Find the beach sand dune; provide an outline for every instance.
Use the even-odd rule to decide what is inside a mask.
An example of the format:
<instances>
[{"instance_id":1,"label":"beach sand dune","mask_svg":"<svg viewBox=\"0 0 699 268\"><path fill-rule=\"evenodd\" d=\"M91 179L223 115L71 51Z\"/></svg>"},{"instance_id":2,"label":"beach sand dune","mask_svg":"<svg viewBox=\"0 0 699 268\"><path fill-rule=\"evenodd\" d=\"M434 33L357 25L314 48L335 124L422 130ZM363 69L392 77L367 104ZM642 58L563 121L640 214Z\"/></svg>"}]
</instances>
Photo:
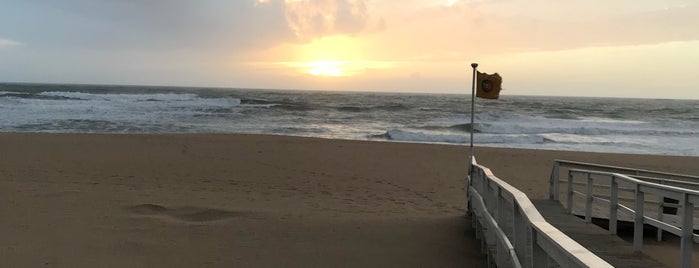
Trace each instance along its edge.
<instances>
[{"instance_id":1,"label":"beach sand dune","mask_svg":"<svg viewBox=\"0 0 699 268\"><path fill-rule=\"evenodd\" d=\"M260 135L121 135L1 133L0 139L0 267L394 267L481 267L485 264L465 213L465 183L468 149L462 146L336 140ZM548 177L553 159L559 158L694 174L699 174L699 158L477 148L478 162L492 168L495 174L535 198L546 198L548 191Z\"/></svg>"}]
</instances>

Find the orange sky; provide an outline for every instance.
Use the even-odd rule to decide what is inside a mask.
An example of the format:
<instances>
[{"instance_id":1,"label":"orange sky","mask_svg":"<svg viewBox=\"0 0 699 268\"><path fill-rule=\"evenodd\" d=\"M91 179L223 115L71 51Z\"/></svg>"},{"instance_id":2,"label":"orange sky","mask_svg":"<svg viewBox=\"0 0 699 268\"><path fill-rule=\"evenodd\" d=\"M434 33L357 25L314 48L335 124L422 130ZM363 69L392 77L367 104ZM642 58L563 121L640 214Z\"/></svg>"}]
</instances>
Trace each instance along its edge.
<instances>
[{"instance_id":1,"label":"orange sky","mask_svg":"<svg viewBox=\"0 0 699 268\"><path fill-rule=\"evenodd\" d=\"M692 1L620 0L616 1L470 0L421 1L353 0L268 0L233 1L209 0L191 2L182 0L146 3L100 0L67 0L60 3L11 0L0 14L0 80L0 81L138 84L298 89L470 93L470 62L478 62L485 73L499 72L503 77L505 94L599 96L699 99L699 78L694 73L699 64L699 6Z\"/></svg>"}]
</instances>

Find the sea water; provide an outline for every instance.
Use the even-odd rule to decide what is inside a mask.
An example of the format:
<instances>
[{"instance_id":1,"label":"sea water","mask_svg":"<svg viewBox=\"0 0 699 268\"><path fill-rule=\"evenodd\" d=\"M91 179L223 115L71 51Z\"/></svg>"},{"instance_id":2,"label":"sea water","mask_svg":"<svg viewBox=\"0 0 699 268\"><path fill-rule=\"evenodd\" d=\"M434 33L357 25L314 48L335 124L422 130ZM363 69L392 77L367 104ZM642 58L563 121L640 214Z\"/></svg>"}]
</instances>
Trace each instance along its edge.
<instances>
[{"instance_id":1,"label":"sea water","mask_svg":"<svg viewBox=\"0 0 699 268\"><path fill-rule=\"evenodd\" d=\"M240 133L286 135L344 139L458 144L466 145L470 142L471 95L330 92L308 91L127 86L16 84L0 84L0 132L98 133ZM499 100L477 99L475 105L474 144L478 146L670 155L699 156L699 100L684 100L518 96L503 91Z\"/></svg>"}]
</instances>

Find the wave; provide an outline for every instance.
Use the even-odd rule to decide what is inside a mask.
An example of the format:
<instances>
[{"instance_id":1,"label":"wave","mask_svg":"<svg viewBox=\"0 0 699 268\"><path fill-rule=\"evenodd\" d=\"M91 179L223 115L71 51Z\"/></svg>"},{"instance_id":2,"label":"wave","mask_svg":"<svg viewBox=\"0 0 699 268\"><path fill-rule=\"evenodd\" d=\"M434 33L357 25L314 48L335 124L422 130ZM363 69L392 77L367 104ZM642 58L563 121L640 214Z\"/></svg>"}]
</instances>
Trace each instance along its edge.
<instances>
[{"instance_id":1,"label":"wave","mask_svg":"<svg viewBox=\"0 0 699 268\"><path fill-rule=\"evenodd\" d=\"M574 144L594 144L598 145L623 144L631 144L633 143L620 140L618 136L600 136L578 135L574 134L554 133L548 133L539 135L544 138L544 143Z\"/></svg>"},{"instance_id":2,"label":"wave","mask_svg":"<svg viewBox=\"0 0 699 268\"><path fill-rule=\"evenodd\" d=\"M593 117L581 117L577 119L555 119L538 116L531 116L508 113L482 113L476 115L475 131L480 133L499 134L531 134L558 133L584 135L646 135L650 136L667 135L677 135L681 136L692 135L699 135L699 128L686 127L687 121L674 121L651 122L629 119L620 120L607 118ZM455 130L470 131L468 124L463 124L466 118L460 117L443 120L439 123L449 126L445 127L439 126L430 128L436 130Z\"/></svg>"},{"instance_id":3,"label":"wave","mask_svg":"<svg viewBox=\"0 0 699 268\"><path fill-rule=\"evenodd\" d=\"M315 108L310 106L310 105L294 103L284 103L276 105L273 107L276 108L288 111L297 112L303 112L315 110Z\"/></svg>"},{"instance_id":4,"label":"wave","mask_svg":"<svg viewBox=\"0 0 699 268\"><path fill-rule=\"evenodd\" d=\"M241 98L239 99L240 101L239 102L241 106L250 107L256 107L269 108L281 105L279 104L274 102L266 101L268 100L256 99L249 99Z\"/></svg>"},{"instance_id":5,"label":"wave","mask_svg":"<svg viewBox=\"0 0 699 268\"><path fill-rule=\"evenodd\" d=\"M103 104L106 102L119 103L137 103L141 102L170 104L175 103L179 103L186 106L184 103L188 103L195 107L204 107L201 111L205 111L207 106L224 107L257 108L271 108L279 105L279 104L262 100L254 99L243 99L225 96L223 97L202 97L196 94L190 93L144 93L140 94L128 93L92 93L65 91L46 91L34 94L23 92L14 92L0 91L0 97L12 97L30 100L76 101L88 102L91 101ZM220 108L216 108L216 112L220 113Z\"/></svg>"},{"instance_id":6,"label":"wave","mask_svg":"<svg viewBox=\"0 0 699 268\"><path fill-rule=\"evenodd\" d=\"M103 120L79 119L69 119L67 120L58 120L42 123L34 123L24 124L13 127L13 131L19 131L57 133L145 133L181 133L192 132L192 127L167 124L143 123L135 124L131 122Z\"/></svg>"},{"instance_id":7,"label":"wave","mask_svg":"<svg viewBox=\"0 0 699 268\"><path fill-rule=\"evenodd\" d=\"M337 107L336 110L344 112L356 112L354 113L364 112L366 108L355 106L340 106L342 107Z\"/></svg>"},{"instance_id":8,"label":"wave","mask_svg":"<svg viewBox=\"0 0 699 268\"><path fill-rule=\"evenodd\" d=\"M397 111L410 110L410 107L400 103L390 103L386 104L367 106L347 105L331 107L338 111L345 112L360 113L360 112L383 111Z\"/></svg>"},{"instance_id":9,"label":"wave","mask_svg":"<svg viewBox=\"0 0 699 268\"><path fill-rule=\"evenodd\" d=\"M433 125L421 126L417 128L428 130L439 131L449 131L462 132L466 132L470 133L472 128L470 123L466 123L462 124L458 124L447 126L435 126ZM475 126L473 129L474 133L481 133L481 130L478 128L482 125L480 124L474 124Z\"/></svg>"},{"instance_id":10,"label":"wave","mask_svg":"<svg viewBox=\"0 0 699 268\"><path fill-rule=\"evenodd\" d=\"M78 98L65 96L53 95L48 95L34 94L26 92L16 92L0 91L0 97L14 98L19 99L29 99L52 100L84 100L80 98Z\"/></svg>"},{"instance_id":11,"label":"wave","mask_svg":"<svg viewBox=\"0 0 699 268\"><path fill-rule=\"evenodd\" d=\"M117 132L146 132L151 130L155 132L169 132L188 131L177 126L203 120L198 123L200 127L220 120L240 118L241 113L275 107L274 103L243 103L241 99L225 96L205 98L192 93L144 93L140 94L128 93L93 93L62 91L45 91L36 93L22 94L23 98L0 98L0 114L5 115L0 120L0 128L16 129L22 131L34 129L38 131L66 131L89 132L93 129L98 131Z\"/></svg>"},{"instance_id":12,"label":"wave","mask_svg":"<svg viewBox=\"0 0 699 268\"><path fill-rule=\"evenodd\" d=\"M620 138L620 136L612 136L600 137L554 133L555 134L483 134L474 136L474 142L481 145L526 147L537 146L542 147L579 146L608 146L630 148L644 147L644 145L635 140L625 140ZM395 141L408 142L443 143L456 144L466 144L470 142L470 135L433 133L394 129L390 129L384 133L375 135L368 136L369 139L379 139Z\"/></svg>"},{"instance_id":13,"label":"wave","mask_svg":"<svg viewBox=\"0 0 699 268\"><path fill-rule=\"evenodd\" d=\"M382 134L369 136L370 138L377 139L383 139L399 141L421 142L438 143L457 143L461 144L470 142L470 135L448 134L430 133L415 131L411 131L395 129L391 129ZM504 135L480 135L475 138L474 141L480 143L486 143L493 144L497 143L506 144L510 143L529 144L540 144L544 143L544 138L539 135L515 134L508 134Z\"/></svg>"},{"instance_id":14,"label":"wave","mask_svg":"<svg viewBox=\"0 0 699 268\"><path fill-rule=\"evenodd\" d=\"M33 95L32 98L50 97L69 100L101 100L106 101L110 100L117 101L162 101L166 102L181 101L190 101L200 99L198 95L190 93L151 93L143 94L121 93L109 93L101 94L78 92L49 91L47 92L43 92Z\"/></svg>"},{"instance_id":15,"label":"wave","mask_svg":"<svg viewBox=\"0 0 699 268\"><path fill-rule=\"evenodd\" d=\"M32 93L26 92L22 92L6 91L0 91L0 97L8 95L25 95L30 94Z\"/></svg>"},{"instance_id":16,"label":"wave","mask_svg":"<svg viewBox=\"0 0 699 268\"><path fill-rule=\"evenodd\" d=\"M444 111L444 109L436 107L421 107L417 110L428 112L440 112Z\"/></svg>"},{"instance_id":17,"label":"wave","mask_svg":"<svg viewBox=\"0 0 699 268\"><path fill-rule=\"evenodd\" d=\"M372 106L371 109L376 110L393 111L397 111L408 110L411 108L401 103L391 103L389 104Z\"/></svg>"},{"instance_id":18,"label":"wave","mask_svg":"<svg viewBox=\"0 0 699 268\"><path fill-rule=\"evenodd\" d=\"M430 134L419 132L415 132L393 129L392 129L382 134L376 135L371 136L371 138L380 138L390 140L401 141L424 142L452 143L464 143L468 141L468 137L461 135L432 134Z\"/></svg>"},{"instance_id":19,"label":"wave","mask_svg":"<svg viewBox=\"0 0 699 268\"><path fill-rule=\"evenodd\" d=\"M548 126L542 125L537 126L531 125L527 126L523 125L500 125L484 127L482 133L505 134L535 134L556 133L595 136L602 135L636 135L657 136L678 135L682 136L687 135L699 135L699 129L694 130L685 128L685 129L678 128L664 127L656 125L645 124L617 125L611 125L591 124L593 125L581 126L552 125Z\"/></svg>"}]
</instances>

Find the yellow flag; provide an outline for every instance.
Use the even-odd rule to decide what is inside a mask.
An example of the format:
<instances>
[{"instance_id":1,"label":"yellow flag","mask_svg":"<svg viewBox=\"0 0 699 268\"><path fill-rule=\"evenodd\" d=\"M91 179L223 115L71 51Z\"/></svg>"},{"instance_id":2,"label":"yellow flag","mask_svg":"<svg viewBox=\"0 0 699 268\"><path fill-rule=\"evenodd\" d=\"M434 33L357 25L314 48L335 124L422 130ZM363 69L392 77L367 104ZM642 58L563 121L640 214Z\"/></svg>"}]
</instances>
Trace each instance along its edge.
<instances>
[{"instance_id":1,"label":"yellow flag","mask_svg":"<svg viewBox=\"0 0 699 268\"><path fill-rule=\"evenodd\" d=\"M498 73L490 74L478 72L477 75L477 81L476 96L480 98L491 99L499 99L499 92L501 91L502 79Z\"/></svg>"}]
</instances>

